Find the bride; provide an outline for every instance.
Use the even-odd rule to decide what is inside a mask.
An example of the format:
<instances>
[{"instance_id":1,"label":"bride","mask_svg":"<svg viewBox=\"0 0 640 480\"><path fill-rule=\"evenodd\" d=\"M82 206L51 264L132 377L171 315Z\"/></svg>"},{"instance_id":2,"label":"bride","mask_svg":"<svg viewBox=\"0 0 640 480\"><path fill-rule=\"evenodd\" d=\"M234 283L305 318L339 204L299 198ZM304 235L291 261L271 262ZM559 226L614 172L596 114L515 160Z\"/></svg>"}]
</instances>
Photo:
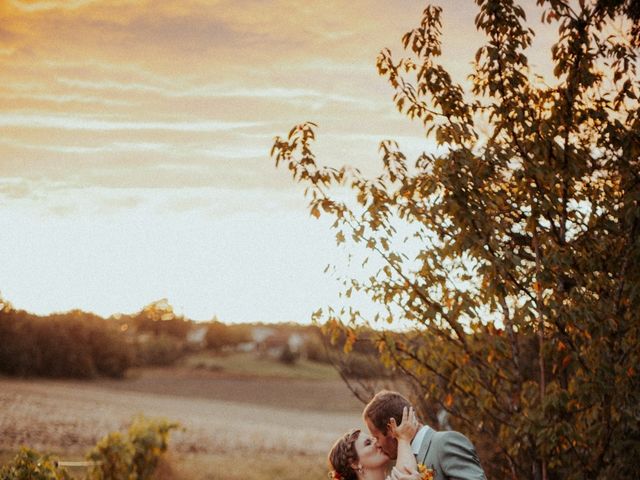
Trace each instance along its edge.
<instances>
[{"instance_id":1,"label":"bride","mask_svg":"<svg viewBox=\"0 0 640 480\"><path fill-rule=\"evenodd\" d=\"M389 427L391 432L398 442L398 452L396 464L388 476L388 467L390 459L377 444L375 439L360 430L352 430L337 440L330 451L328 459L331 470L330 479L338 480L418 480L422 478L418 471L417 464L411 448L411 441L416 433L419 425L413 408L404 408L401 424L397 426L394 418L390 419Z\"/></svg>"}]
</instances>

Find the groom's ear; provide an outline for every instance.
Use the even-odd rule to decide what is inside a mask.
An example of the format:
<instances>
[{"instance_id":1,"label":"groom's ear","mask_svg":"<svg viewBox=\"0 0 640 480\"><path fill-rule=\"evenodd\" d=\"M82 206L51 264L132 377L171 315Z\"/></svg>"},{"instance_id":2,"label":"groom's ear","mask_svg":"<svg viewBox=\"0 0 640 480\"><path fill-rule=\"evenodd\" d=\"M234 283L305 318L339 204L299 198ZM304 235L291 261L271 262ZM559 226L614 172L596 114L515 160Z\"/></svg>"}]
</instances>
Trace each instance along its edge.
<instances>
[{"instance_id":1,"label":"groom's ear","mask_svg":"<svg viewBox=\"0 0 640 480\"><path fill-rule=\"evenodd\" d=\"M390 417L386 425L385 424L385 429L383 432L384 435L387 436L391 435L392 430L392 426L397 426L398 423L395 417L391 416L393 417Z\"/></svg>"}]
</instances>

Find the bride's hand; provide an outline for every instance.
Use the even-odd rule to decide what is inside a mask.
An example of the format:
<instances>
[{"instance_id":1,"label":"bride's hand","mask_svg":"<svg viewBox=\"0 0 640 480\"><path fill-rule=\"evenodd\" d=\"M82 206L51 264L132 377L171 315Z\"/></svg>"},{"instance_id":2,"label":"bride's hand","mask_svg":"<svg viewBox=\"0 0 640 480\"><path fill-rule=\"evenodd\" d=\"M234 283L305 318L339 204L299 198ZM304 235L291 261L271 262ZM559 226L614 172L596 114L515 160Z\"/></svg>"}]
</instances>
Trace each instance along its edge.
<instances>
[{"instance_id":1,"label":"bride's hand","mask_svg":"<svg viewBox=\"0 0 640 480\"><path fill-rule=\"evenodd\" d=\"M407 468L404 468L401 470L394 466L389 476L386 477L386 480L421 480L422 478L419 472L415 470L411 470Z\"/></svg>"},{"instance_id":2,"label":"bride's hand","mask_svg":"<svg viewBox=\"0 0 640 480\"><path fill-rule=\"evenodd\" d=\"M395 418L390 418L389 427L392 436L399 440L405 440L410 442L413 438L418 430L418 423L414 409L411 407L404 407L400 426L396 424Z\"/></svg>"}]
</instances>

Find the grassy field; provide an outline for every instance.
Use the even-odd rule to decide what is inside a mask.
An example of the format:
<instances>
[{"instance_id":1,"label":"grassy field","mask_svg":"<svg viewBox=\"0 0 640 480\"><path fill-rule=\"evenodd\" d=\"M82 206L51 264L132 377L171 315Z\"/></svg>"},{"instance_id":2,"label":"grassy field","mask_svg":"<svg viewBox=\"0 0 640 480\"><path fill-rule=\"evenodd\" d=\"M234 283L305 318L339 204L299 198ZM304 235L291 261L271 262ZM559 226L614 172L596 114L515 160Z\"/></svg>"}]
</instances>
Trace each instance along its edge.
<instances>
[{"instance_id":1,"label":"grassy field","mask_svg":"<svg viewBox=\"0 0 640 480\"><path fill-rule=\"evenodd\" d=\"M192 355L183 360L182 366L205 369L217 372L222 372L236 376L261 377L283 378L313 380L335 380L339 379L338 373L331 365L309 361L304 359L298 360L295 364L289 365L272 358L258 356L254 353L237 353L226 355L215 355L207 352Z\"/></svg>"},{"instance_id":2,"label":"grassy field","mask_svg":"<svg viewBox=\"0 0 640 480\"><path fill-rule=\"evenodd\" d=\"M249 375L233 369L241 369L239 358L226 358L223 369L189 368L145 369L131 372L130 378L120 381L102 379L88 382L67 380L27 380L0 378L0 460L6 461L23 444L41 451L53 453L66 460L77 460L106 433L124 429L133 416L141 413L149 417L162 417L180 422L185 428L172 434L170 450L156 477L161 480L201 479L232 480L299 479L303 471L305 478L326 479L326 454L335 438L351 427L362 427L359 404L340 381L300 365L300 371L279 373L277 365Z\"/></svg>"}]
</instances>

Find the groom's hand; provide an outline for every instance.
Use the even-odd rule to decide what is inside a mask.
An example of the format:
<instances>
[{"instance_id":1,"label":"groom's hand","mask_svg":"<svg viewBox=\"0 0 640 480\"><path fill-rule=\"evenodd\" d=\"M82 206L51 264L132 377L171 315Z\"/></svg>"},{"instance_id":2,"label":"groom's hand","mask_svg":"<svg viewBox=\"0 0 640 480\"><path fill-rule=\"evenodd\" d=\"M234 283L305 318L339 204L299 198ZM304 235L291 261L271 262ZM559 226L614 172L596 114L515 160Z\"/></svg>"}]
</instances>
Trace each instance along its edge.
<instances>
[{"instance_id":1,"label":"groom's hand","mask_svg":"<svg viewBox=\"0 0 640 480\"><path fill-rule=\"evenodd\" d=\"M417 470L411 470L407 468L398 469L397 467L393 467L392 471L386 480L421 480L421 476Z\"/></svg>"}]
</instances>

